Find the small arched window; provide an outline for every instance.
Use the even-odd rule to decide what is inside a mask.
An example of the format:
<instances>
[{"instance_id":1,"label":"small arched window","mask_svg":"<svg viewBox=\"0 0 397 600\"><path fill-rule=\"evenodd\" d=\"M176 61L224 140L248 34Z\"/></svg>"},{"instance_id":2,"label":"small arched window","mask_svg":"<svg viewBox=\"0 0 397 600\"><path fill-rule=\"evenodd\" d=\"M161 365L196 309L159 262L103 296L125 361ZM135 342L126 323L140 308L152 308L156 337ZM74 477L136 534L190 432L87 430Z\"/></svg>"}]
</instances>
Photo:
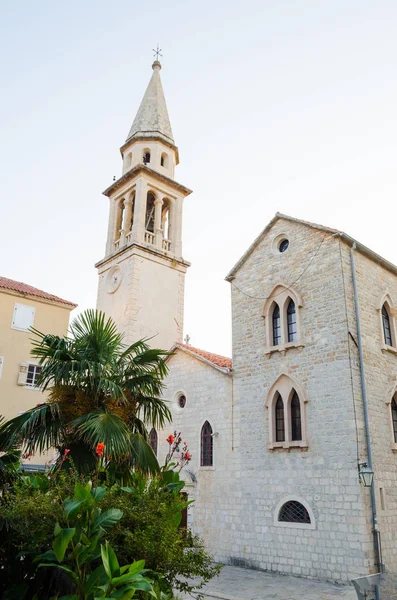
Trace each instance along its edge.
<instances>
[{"instance_id":1,"label":"small arched window","mask_svg":"<svg viewBox=\"0 0 397 600\"><path fill-rule=\"evenodd\" d=\"M149 443L155 455L157 456L158 444L158 435L155 429L153 428L152 428L149 435Z\"/></svg>"},{"instance_id":2,"label":"small arched window","mask_svg":"<svg viewBox=\"0 0 397 600\"><path fill-rule=\"evenodd\" d=\"M300 400L295 390L292 398L290 410L291 410L291 437L292 441L298 441L302 440L302 436L301 415Z\"/></svg>"},{"instance_id":3,"label":"small arched window","mask_svg":"<svg viewBox=\"0 0 397 600\"><path fill-rule=\"evenodd\" d=\"M297 501L292 500L287 502L281 507L278 518L278 522L285 522L296 523L311 524L311 520L308 512L304 505Z\"/></svg>"},{"instance_id":4,"label":"small arched window","mask_svg":"<svg viewBox=\"0 0 397 600\"><path fill-rule=\"evenodd\" d=\"M213 466L213 443L212 428L208 421L206 421L203 426L201 432L201 466Z\"/></svg>"},{"instance_id":5,"label":"small arched window","mask_svg":"<svg viewBox=\"0 0 397 600\"><path fill-rule=\"evenodd\" d=\"M391 326L389 314L385 304L384 304L382 308L382 318L384 337L385 344L389 346L393 346L392 341Z\"/></svg>"},{"instance_id":6,"label":"small arched window","mask_svg":"<svg viewBox=\"0 0 397 600\"><path fill-rule=\"evenodd\" d=\"M126 166L127 168L131 166L132 162L132 154L131 152L127 154L126 161Z\"/></svg>"},{"instance_id":7,"label":"small arched window","mask_svg":"<svg viewBox=\"0 0 397 600\"><path fill-rule=\"evenodd\" d=\"M166 153L162 153L161 156L161 166L167 168L168 166L168 155Z\"/></svg>"},{"instance_id":8,"label":"small arched window","mask_svg":"<svg viewBox=\"0 0 397 600\"><path fill-rule=\"evenodd\" d=\"M284 404L282 398L279 393L275 406L275 414L276 436L276 442L281 442L285 441L285 431L284 408Z\"/></svg>"},{"instance_id":9,"label":"small arched window","mask_svg":"<svg viewBox=\"0 0 397 600\"><path fill-rule=\"evenodd\" d=\"M288 305L287 312L287 320L288 338L288 342L296 341L297 337L297 329L296 310L294 301L291 299Z\"/></svg>"},{"instance_id":10,"label":"small arched window","mask_svg":"<svg viewBox=\"0 0 397 600\"><path fill-rule=\"evenodd\" d=\"M278 305L279 304L275 304L273 311L272 319L273 333L273 345L275 346L280 344L281 342L281 326L280 309Z\"/></svg>"},{"instance_id":11,"label":"small arched window","mask_svg":"<svg viewBox=\"0 0 397 600\"><path fill-rule=\"evenodd\" d=\"M145 165L149 163L150 163L151 155L149 150L145 149L143 152L143 162Z\"/></svg>"},{"instance_id":12,"label":"small arched window","mask_svg":"<svg viewBox=\"0 0 397 600\"><path fill-rule=\"evenodd\" d=\"M397 405L396 398L393 398L391 405L392 424L393 430L394 442L397 443Z\"/></svg>"}]
</instances>

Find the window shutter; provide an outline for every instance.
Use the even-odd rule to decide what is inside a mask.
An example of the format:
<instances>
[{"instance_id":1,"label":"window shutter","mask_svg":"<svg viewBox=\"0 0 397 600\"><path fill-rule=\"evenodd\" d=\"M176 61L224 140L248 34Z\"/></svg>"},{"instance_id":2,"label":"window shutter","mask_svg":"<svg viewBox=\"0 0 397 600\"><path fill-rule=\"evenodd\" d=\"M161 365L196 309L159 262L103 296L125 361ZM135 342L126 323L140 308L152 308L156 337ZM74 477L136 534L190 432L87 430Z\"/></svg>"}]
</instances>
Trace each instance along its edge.
<instances>
[{"instance_id":1,"label":"window shutter","mask_svg":"<svg viewBox=\"0 0 397 600\"><path fill-rule=\"evenodd\" d=\"M4 361L4 357L2 356L0 356L0 380L2 375L2 370Z\"/></svg>"},{"instance_id":2,"label":"window shutter","mask_svg":"<svg viewBox=\"0 0 397 600\"><path fill-rule=\"evenodd\" d=\"M25 386L26 384L27 375L28 369L28 363L21 363L20 365L17 382L18 385Z\"/></svg>"},{"instance_id":3,"label":"window shutter","mask_svg":"<svg viewBox=\"0 0 397 600\"><path fill-rule=\"evenodd\" d=\"M28 331L30 327L32 327L34 323L35 307L17 303L15 303L14 308L12 323L12 328L17 330L24 331Z\"/></svg>"}]
</instances>

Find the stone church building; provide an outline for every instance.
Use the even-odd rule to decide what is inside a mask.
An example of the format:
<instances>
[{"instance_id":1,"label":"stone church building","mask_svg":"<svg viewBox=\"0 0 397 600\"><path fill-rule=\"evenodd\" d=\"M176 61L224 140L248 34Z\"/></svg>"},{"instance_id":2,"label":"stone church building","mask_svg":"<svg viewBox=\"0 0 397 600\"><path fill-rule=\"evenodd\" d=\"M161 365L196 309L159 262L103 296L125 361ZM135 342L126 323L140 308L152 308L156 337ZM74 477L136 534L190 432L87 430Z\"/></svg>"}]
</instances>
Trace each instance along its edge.
<instances>
[{"instance_id":1,"label":"stone church building","mask_svg":"<svg viewBox=\"0 0 397 600\"><path fill-rule=\"evenodd\" d=\"M277 213L226 277L231 286L233 360L183 344L184 282L188 264L182 253L183 200L192 192L174 178L179 155L173 136L160 79L160 62L154 61L152 77L122 150L122 174L104 193L110 205L105 257L96 265L99 274L98 307L114 318L130 343L141 337L153 337L152 346L174 350L168 361L169 369L164 396L173 411L173 422L167 431L150 432L152 446L162 461L167 451L166 436L175 429L182 432L194 458L183 472L191 504L188 519L193 531L200 533L217 560L230 564L343 582L381 570L397 576L397 267L340 231ZM363 485L367 471L375 473L371 487Z\"/></svg>"}]
</instances>

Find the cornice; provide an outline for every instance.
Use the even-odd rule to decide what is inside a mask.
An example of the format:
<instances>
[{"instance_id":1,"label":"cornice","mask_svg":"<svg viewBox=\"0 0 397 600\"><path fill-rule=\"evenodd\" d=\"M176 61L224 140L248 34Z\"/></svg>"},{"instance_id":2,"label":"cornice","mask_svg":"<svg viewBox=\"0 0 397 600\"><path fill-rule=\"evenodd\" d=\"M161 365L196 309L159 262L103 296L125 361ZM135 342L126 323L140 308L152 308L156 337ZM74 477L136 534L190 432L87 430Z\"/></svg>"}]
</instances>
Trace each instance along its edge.
<instances>
[{"instance_id":1,"label":"cornice","mask_svg":"<svg viewBox=\"0 0 397 600\"><path fill-rule=\"evenodd\" d=\"M162 259L170 263L175 263L185 268L191 266L191 263L182 259L178 259L173 256L168 255L159 251L154 248L153 249L138 243L134 242L114 252L97 262L94 266L98 268L113 260L117 256L124 254L128 251L136 248L157 257Z\"/></svg>"},{"instance_id":2,"label":"cornice","mask_svg":"<svg viewBox=\"0 0 397 600\"><path fill-rule=\"evenodd\" d=\"M193 191L172 179L158 172L143 164L139 164L134 167L125 173L102 193L109 198L114 192L115 192L141 172L143 172L166 184L172 188L177 190L182 193L184 197L189 196Z\"/></svg>"}]
</instances>

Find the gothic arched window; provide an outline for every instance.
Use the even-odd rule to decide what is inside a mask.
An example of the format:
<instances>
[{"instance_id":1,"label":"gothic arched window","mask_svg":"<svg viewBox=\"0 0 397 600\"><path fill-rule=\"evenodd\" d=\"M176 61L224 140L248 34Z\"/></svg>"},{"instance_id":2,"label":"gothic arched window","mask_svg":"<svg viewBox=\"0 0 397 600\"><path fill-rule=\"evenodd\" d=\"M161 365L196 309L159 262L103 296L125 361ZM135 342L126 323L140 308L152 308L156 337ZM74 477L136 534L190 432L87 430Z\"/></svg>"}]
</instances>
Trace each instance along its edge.
<instances>
[{"instance_id":1,"label":"gothic arched window","mask_svg":"<svg viewBox=\"0 0 397 600\"><path fill-rule=\"evenodd\" d=\"M280 344L281 340L281 326L280 309L278 305L279 304L275 304L273 311L272 319L273 333L273 345L275 346Z\"/></svg>"},{"instance_id":2,"label":"gothic arched window","mask_svg":"<svg viewBox=\"0 0 397 600\"><path fill-rule=\"evenodd\" d=\"M288 305L287 312L287 325L288 335L287 342L295 341L297 338L297 329L296 310L294 301L291 299Z\"/></svg>"},{"instance_id":3,"label":"gothic arched window","mask_svg":"<svg viewBox=\"0 0 397 600\"><path fill-rule=\"evenodd\" d=\"M152 428L149 434L149 443L155 455L157 456L158 444L158 436L156 430L153 428Z\"/></svg>"},{"instance_id":4,"label":"gothic arched window","mask_svg":"<svg viewBox=\"0 0 397 600\"><path fill-rule=\"evenodd\" d=\"M295 390L292 398L290 407L291 413L291 437L292 441L298 441L302 440L301 410L300 405L300 400Z\"/></svg>"},{"instance_id":5,"label":"gothic arched window","mask_svg":"<svg viewBox=\"0 0 397 600\"><path fill-rule=\"evenodd\" d=\"M282 398L279 393L275 406L275 414L276 436L276 442L281 442L285 441L285 431L284 408L284 404Z\"/></svg>"},{"instance_id":6,"label":"gothic arched window","mask_svg":"<svg viewBox=\"0 0 397 600\"><path fill-rule=\"evenodd\" d=\"M392 399L391 406L392 422L393 430L394 442L397 443L397 403L395 398Z\"/></svg>"},{"instance_id":7,"label":"gothic arched window","mask_svg":"<svg viewBox=\"0 0 397 600\"><path fill-rule=\"evenodd\" d=\"M287 502L281 507L278 518L278 522L302 523L307 524L311 524L311 520L308 511L304 505L299 502L295 500L292 500Z\"/></svg>"},{"instance_id":8,"label":"gothic arched window","mask_svg":"<svg viewBox=\"0 0 397 600\"><path fill-rule=\"evenodd\" d=\"M203 426L201 432L201 466L213 466L213 443L212 428L208 421L206 421Z\"/></svg>"},{"instance_id":9,"label":"gothic arched window","mask_svg":"<svg viewBox=\"0 0 397 600\"><path fill-rule=\"evenodd\" d=\"M389 346L393 346L392 341L391 327L389 314L385 304L384 304L382 308L382 318L384 337L385 344Z\"/></svg>"}]
</instances>

